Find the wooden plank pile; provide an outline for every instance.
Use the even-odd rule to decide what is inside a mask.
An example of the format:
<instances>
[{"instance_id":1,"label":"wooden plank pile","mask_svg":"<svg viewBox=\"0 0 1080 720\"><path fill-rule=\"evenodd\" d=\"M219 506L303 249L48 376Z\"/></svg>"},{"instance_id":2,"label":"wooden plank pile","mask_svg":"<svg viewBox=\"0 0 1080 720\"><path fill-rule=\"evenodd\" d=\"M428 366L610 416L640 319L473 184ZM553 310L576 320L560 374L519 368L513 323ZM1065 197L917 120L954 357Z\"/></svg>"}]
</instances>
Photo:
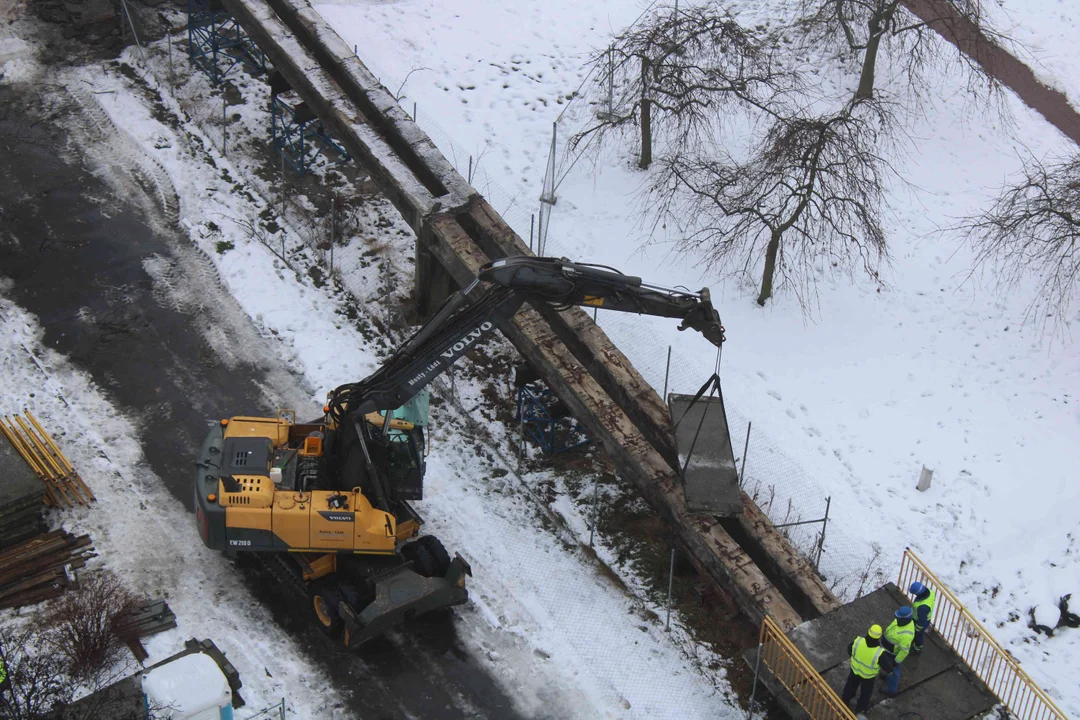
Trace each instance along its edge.
<instances>
[{"instance_id":1,"label":"wooden plank pile","mask_svg":"<svg viewBox=\"0 0 1080 720\"><path fill-rule=\"evenodd\" d=\"M148 659L148 654L141 642L141 638L177 627L176 616L169 607L165 600L152 600L131 612L119 622L118 632L123 637L128 638L128 645L137 661L141 663Z\"/></svg>"},{"instance_id":2,"label":"wooden plank pile","mask_svg":"<svg viewBox=\"0 0 1080 720\"><path fill-rule=\"evenodd\" d=\"M0 609L10 608L33 604L59 596L74 581L73 570L84 567L88 559L94 557L91 538L87 535L77 536L62 530L56 530L33 538L0 552Z\"/></svg>"},{"instance_id":3,"label":"wooden plank pile","mask_svg":"<svg viewBox=\"0 0 1080 720\"><path fill-rule=\"evenodd\" d=\"M96 499L94 495L52 439L32 414L27 410L25 419L17 415L0 419L0 432L45 485L45 503L53 507L69 508L77 504L85 506Z\"/></svg>"},{"instance_id":4,"label":"wooden plank pile","mask_svg":"<svg viewBox=\"0 0 1080 720\"><path fill-rule=\"evenodd\" d=\"M20 543L46 530L42 509L45 496L45 488L7 439L0 439L0 549Z\"/></svg>"}]
</instances>

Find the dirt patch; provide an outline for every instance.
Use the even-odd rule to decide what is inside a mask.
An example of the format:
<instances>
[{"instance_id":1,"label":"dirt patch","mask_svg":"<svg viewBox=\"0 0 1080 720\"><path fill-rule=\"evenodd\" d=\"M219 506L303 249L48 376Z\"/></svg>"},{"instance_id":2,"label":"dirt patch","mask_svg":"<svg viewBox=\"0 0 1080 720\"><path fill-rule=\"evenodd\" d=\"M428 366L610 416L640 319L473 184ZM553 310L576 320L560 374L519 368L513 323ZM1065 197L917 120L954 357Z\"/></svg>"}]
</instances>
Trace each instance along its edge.
<instances>
[{"instance_id":1,"label":"dirt patch","mask_svg":"<svg viewBox=\"0 0 1080 720\"><path fill-rule=\"evenodd\" d=\"M1041 114L1053 125L1080 146L1080 113L1070 103L1063 93L1040 82L1028 66L980 32L978 28L957 13L951 4L942 0L901 0L902 4L949 42L982 67L984 71L1014 92L1027 105Z\"/></svg>"}]
</instances>

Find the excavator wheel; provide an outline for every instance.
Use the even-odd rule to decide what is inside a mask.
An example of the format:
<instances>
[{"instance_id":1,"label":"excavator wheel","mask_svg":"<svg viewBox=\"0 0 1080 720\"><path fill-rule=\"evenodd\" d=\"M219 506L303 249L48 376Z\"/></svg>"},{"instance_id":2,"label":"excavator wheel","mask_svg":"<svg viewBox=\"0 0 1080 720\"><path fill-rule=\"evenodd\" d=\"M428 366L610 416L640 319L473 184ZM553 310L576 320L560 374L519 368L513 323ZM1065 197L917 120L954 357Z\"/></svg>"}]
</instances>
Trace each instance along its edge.
<instances>
[{"instance_id":1,"label":"excavator wheel","mask_svg":"<svg viewBox=\"0 0 1080 720\"><path fill-rule=\"evenodd\" d=\"M316 582L312 584L309 590L309 596L316 623L322 632L327 636L334 637L340 635L343 625L343 620L338 612L339 604L341 599L340 595L336 589L326 584Z\"/></svg>"},{"instance_id":2,"label":"excavator wheel","mask_svg":"<svg viewBox=\"0 0 1080 720\"><path fill-rule=\"evenodd\" d=\"M434 536L425 536L418 539L418 543L423 544L434 562L434 576L439 577L445 577L450 567L451 559L443 544Z\"/></svg>"}]
</instances>

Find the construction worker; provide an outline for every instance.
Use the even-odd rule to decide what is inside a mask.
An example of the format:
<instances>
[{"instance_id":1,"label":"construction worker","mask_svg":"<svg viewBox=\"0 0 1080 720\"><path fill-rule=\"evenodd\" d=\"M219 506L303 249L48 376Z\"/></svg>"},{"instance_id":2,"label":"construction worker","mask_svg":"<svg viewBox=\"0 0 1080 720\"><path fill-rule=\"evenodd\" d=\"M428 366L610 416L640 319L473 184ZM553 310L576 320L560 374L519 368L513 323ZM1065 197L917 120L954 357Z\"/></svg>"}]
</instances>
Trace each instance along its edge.
<instances>
[{"instance_id":1,"label":"construction worker","mask_svg":"<svg viewBox=\"0 0 1080 720\"><path fill-rule=\"evenodd\" d=\"M915 636L912 645L912 651L917 653L922 652L925 634L931 624L935 607L937 595L936 591L917 581L911 584L909 591L915 598L912 604L914 615Z\"/></svg>"},{"instance_id":2,"label":"construction worker","mask_svg":"<svg viewBox=\"0 0 1080 720\"><path fill-rule=\"evenodd\" d=\"M873 624L869 629L865 637L855 637L848 649L850 660L850 671L841 696L843 702L848 703L858 693L858 698L855 709L856 713L862 713L868 710L875 680L881 670L892 672L892 656L885 651L881 644L883 631L879 625Z\"/></svg>"},{"instance_id":3,"label":"construction worker","mask_svg":"<svg viewBox=\"0 0 1080 720\"><path fill-rule=\"evenodd\" d=\"M887 677L886 686L884 691L886 695L893 695L897 693L900 676L901 665L907 657L911 648L915 633L912 608L907 605L896 610L893 622L885 629L882 645L885 650L891 653L895 661L894 667Z\"/></svg>"}]
</instances>

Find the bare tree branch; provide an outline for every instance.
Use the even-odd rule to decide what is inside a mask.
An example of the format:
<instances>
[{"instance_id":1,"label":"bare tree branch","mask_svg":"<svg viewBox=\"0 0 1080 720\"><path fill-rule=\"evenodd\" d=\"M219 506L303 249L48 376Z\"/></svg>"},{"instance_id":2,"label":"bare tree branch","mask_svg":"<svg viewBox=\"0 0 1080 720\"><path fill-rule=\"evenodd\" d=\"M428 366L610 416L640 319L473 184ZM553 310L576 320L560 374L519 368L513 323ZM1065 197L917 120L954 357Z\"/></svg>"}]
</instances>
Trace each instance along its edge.
<instances>
[{"instance_id":1,"label":"bare tree branch","mask_svg":"<svg viewBox=\"0 0 1080 720\"><path fill-rule=\"evenodd\" d=\"M997 112L1004 112L1000 102L1004 87L997 79L987 74L978 61L978 51L973 57L961 52L938 36L938 30L957 32L977 39L981 43L997 43L1010 40L990 25L983 0L932 0L926 7L937 10L929 19L917 17L902 0L801 0L800 18L796 25L802 32L807 45L825 45L838 48L854 64L860 66L860 80L855 93L858 98L872 98L876 91L876 66L880 50L885 49L889 59L900 64L892 71L901 77L913 100L924 98L928 72L941 70L951 63L964 70L968 95L974 98L998 103Z\"/></svg>"},{"instance_id":2,"label":"bare tree branch","mask_svg":"<svg viewBox=\"0 0 1080 720\"><path fill-rule=\"evenodd\" d=\"M776 119L759 145L743 160L703 154L665 153L645 195L655 223L674 227L682 234L675 247L682 252L695 252L720 271L749 270L764 251L765 260L758 303L763 305L777 287L793 286L805 305L817 273L828 267L849 272L858 267L876 279L878 267L888 256L880 215L885 176L893 170L880 153L881 137L892 120L884 106L867 99L847 104L841 111L814 118Z\"/></svg>"},{"instance_id":3,"label":"bare tree branch","mask_svg":"<svg viewBox=\"0 0 1080 720\"><path fill-rule=\"evenodd\" d=\"M770 38L740 26L716 0L678 9L658 5L636 24L616 37L611 47L590 59L594 81L583 91L597 111L594 120L570 140L571 150L600 146L604 140L637 126L644 109L658 135L667 146L676 149L696 145L712 137L727 112L740 107L775 115L773 105L777 96L793 89L795 77L772 60Z\"/></svg>"},{"instance_id":4,"label":"bare tree branch","mask_svg":"<svg viewBox=\"0 0 1080 720\"><path fill-rule=\"evenodd\" d=\"M1046 164L1034 159L1028 160L1016 181L1004 188L992 206L978 215L966 218L954 228L968 238L976 251L976 267L987 265L995 267L1003 290L1010 290L1026 279L1034 279L1037 284L1037 294L1028 309L1029 315L1050 314L1061 320L1068 313L1080 279L1080 153L1068 159Z\"/></svg>"}]
</instances>

